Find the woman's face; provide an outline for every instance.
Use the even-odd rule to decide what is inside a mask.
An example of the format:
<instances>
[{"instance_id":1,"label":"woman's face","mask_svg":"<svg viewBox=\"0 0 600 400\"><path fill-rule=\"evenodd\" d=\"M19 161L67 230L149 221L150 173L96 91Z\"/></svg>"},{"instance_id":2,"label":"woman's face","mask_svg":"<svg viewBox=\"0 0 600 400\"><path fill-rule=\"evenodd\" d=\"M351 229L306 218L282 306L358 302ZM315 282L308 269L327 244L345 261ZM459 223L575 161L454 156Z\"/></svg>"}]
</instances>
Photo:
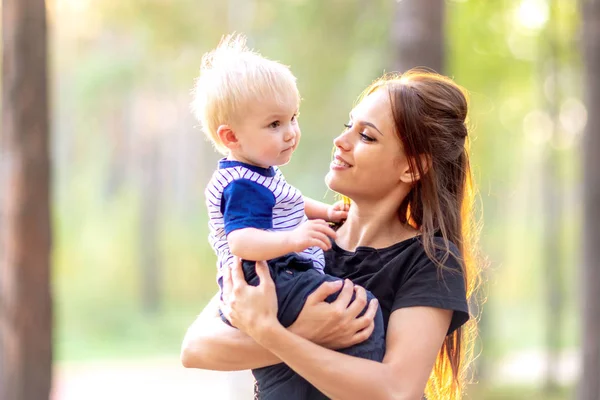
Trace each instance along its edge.
<instances>
[{"instance_id":1,"label":"woman's face","mask_svg":"<svg viewBox=\"0 0 600 400\"><path fill-rule=\"evenodd\" d=\"M335 154L325 181L331 189L356 201L364 199L373 201L384 197L400 185L402 172L407 169L407 161L402 149L401 141L395 131L390 101L388 92L385 88L381 88L366 97L351 111L347 129L334 140Z\"/></svg>"}]
</instances>

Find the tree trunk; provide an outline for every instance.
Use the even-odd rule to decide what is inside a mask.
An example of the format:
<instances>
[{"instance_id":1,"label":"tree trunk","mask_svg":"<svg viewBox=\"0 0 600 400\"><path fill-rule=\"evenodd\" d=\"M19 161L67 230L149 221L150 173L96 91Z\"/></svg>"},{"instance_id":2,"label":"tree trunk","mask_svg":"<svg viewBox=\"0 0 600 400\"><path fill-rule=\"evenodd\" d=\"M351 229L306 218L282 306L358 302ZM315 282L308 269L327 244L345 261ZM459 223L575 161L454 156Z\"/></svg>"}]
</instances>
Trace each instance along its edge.
<instances>
[{"instance_id":1,"label":"tree trunk","mask_svg":"<svg viewBox=\"0 0 600 400\"><path fill-rule=\"evenodd\" d=\"M391 65L393 71L404 72L413 67L427 67L440 73L444 73L445 45L444 36L445 24L445 11L444 0L403 0L396 1L394 17L391 28L391 52L392 56Z\"/></svg>"},{"instance_id":2,"label":"tree trunk","mask_svg":"<svg viewBox=\"0 0 600 400\"><path fill-rule=\"evenodd\" d=\"M582 376L579 393L579 400L597 400L600 396L600 302L597 297L600 286L600 128L600 79L598 72L600 68L600 0L582 0L583 35L584 55L584 78L585 102L588 112L588 120L583 141L584 206L583 231L583 247L584 253L582 281L583 289L582 312L583 324L582 351Z\"/></svg>"},{"instance_id":3,"label":"tree trunk","mask_svg":"<svg viewBox=\"0 0 600 400\"><path fill-rule=\"evenodd\" d=\"M141 294L142 308L145 313L152 314L158 312L160 305L160 265L158 231L159 233L159 211L160 181L159 177L160 169L160 159L157 138L149 138L146 150L142 156L142 190L140 224L140 260Z\"/></svg>"},{"instance_id":4,"label":"tree trunk","mask_svg":"<svg viewBox=\"0 0 600 400\"><path fill-rule=\"evenodd\" d=\"M52 308L50 288L50 222L49 191L50 171L46 55L46 13L44 0L3 0L2 7L3 50L2 127L0 134L0 271L0 400L33 400L48 399L51 385L52 341Z\"/></svg>"},{"instance_id":5,"label":"tree trunk","mask_svg":"<svg viewBox=\"0 0 600 400\"><path fill-rule=\"evenodd\" d=\"M545 106L554 123L551 133L551 140L546 149L543 170L542 186L544 203L544 253L546 299L545 303L546 313L546 363L545 390L548 395L555 392L558 384L560 357L561 336L563 329L563 312L561 306L563 302L562 271L563 253L561 249L561 233L564 229L564 216L565 212L563 197L564 190L560 172L562 162L560 151L551 145L551 141L558 138L560 122L559 118L561 98L560 81L559 77L561 72L559 63L561 53L558 5L556 0L550 0L550 16L543 42L544 49L540 63L544 68L542 77L548 76L553 83L548 97Z\"/></svg>"}]
</instances>

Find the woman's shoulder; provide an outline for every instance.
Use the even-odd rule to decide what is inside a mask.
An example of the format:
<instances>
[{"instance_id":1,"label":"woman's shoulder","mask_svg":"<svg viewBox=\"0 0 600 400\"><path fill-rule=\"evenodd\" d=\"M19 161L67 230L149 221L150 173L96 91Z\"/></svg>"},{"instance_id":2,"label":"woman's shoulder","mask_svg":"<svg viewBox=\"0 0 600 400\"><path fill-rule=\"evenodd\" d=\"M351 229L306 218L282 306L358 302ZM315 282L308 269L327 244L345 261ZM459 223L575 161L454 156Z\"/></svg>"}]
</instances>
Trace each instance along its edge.
<instances>
[{"instance_id":1,"label":"woman's shoulder","mask_svg":"<svg viewBox=\"0 0 600 400\"><path fill-rule=\"evenodd\" d=\"M434 235L431 239L429 252L426 248L425 238L420 234L410 239L400 242L385 249L383 249L383 253L397 261L409 262L416 264L422 264L428 261L437 264L447 265L450 267L454 266L457 262L460 263L461 257L461 253L457 245L451 241L445 240L442 236Z\"/></svg>"},{"instance_id":2,"label":"woman's shoulder","mask_svg":"<svg viewBox=\"0 0 600 400\"><path fill-rule=\"evenodd\" d=\"M340 247L333 240L331 249L326 252L326 272L341 277L359 277L359 279L367 279L373 275L388 275L390 284L404 281L417 272L423 272L428 269L433 274L437 273L438 267L443 265L448 272L452 270L462 271L460 260L460 253L457 246L453 243L444 241L442 237L434 237L431 243L431 251L426 251L426 247L422 236L417 236L397 242L384 248L359 247L351 252Z\"/></svg>"},{"instance_id":3,"label":"woman's shoulder","mask_svg":"<svg viewBox=\"0 0 600 400\"><path fill-rule=\"evenodd\" d=\"M452 321L448 333L450 333L469 319L468 306L466 298L466 290L460 253L458 246L453 243L436 236L430 241L433 248L429 256L422 238L413 244L413 253L412 262L402 265L398 262L398 268L403 269L403 279L397 282L395 288L395 297L391 311L406 307L425 306L446 309L454 311Z\"/></svg>"}]
</instances>

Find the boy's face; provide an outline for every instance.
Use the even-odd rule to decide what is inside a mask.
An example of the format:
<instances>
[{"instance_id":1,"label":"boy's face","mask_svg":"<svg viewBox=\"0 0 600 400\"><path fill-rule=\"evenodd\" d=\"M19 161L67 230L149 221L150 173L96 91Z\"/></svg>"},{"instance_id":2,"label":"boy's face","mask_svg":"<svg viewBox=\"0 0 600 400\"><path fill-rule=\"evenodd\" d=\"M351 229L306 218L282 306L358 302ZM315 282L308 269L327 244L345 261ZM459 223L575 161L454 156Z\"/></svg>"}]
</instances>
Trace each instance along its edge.
<instances>
[{"instance_id":1,"label":"boy's face","mask_svg":"<svg viewBox=\"0 0 600 400\"><path fill-rule=\"evenodd\" d=\"M232 155L237 160L262 167L278 166L287 164L290 160L294 151L299 144L301 133L297 118L298 111L297 104L280 104L274 100L263 100L251 105L232 127L239 142L239 147L232 151Z\"/></svg>"}]
</instances>

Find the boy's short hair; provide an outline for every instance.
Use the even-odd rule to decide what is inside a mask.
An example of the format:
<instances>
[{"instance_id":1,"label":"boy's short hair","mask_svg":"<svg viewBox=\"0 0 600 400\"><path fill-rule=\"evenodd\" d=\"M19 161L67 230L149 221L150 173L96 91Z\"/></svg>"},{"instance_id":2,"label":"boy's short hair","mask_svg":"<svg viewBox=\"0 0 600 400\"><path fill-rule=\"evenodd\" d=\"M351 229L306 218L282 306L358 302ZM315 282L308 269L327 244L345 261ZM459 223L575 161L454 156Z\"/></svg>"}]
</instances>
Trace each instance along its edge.
<instances>
[{"instance_id":1,"label":"boy's short hair","mask_svg":"<svg viewBox=\"0 0 600 400\"><path fill-rule=\"evenodd\" d=\"M296 83L296 79L287 66L275 61L267 59L246 46L246 40L245 36L232 34L223 38L217 48L203 55L200 75L196 80L192 110L199 121L205 134L211 141L217 150L225 154L229 151L221 142L217 134L218 127L223 124L230 124L242 115L252 103L259 102L265 99L274 99L283 104L293 104L298 107L300 98Z\"/></svg>"}]
</instances>

